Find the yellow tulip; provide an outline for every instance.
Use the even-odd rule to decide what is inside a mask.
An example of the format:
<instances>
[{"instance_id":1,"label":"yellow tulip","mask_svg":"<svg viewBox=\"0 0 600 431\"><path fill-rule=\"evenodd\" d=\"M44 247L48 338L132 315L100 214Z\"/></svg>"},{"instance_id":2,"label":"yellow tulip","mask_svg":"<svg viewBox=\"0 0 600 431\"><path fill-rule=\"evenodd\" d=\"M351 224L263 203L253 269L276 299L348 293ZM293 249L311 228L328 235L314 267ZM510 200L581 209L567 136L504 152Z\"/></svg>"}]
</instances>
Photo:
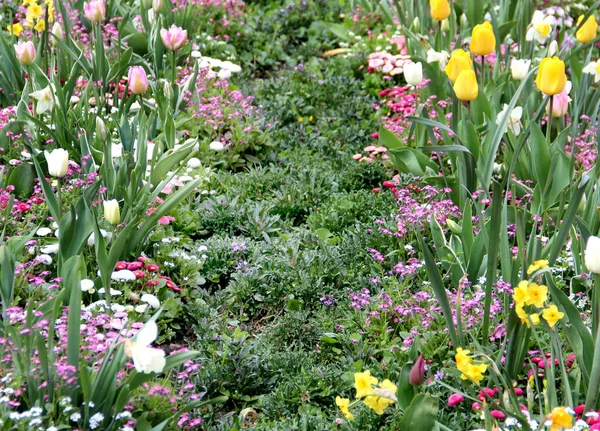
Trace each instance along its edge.
<instances>
[{"instance_id":1,"label":"yellow tulip","mask_svg":"<svg viewBox=\"0 0 600 431\"><path fill-rule=\"evenodd\" d=\"M442 21L449 17L451 13L450 6L448 0L430 0L430 4L431 14L432 18L438 21Z\"/></svg>"},{"instance_id":2,"label":"yellow tulip","mask_svg":"<svg viewBox=\"0 0 600 431\"><path fill-rule=\"evenodd\" d=\"M565 63L556 56L551 58L549 57L544 58L540 64L538 73L536 79L536 84L539 90L548 95L553 96L562 92L566 86L567 80L565 72Z\"/></svg>"},{"instance_id":3,"label":"yellow tulip","mask_svg":"<svg viewBox=\"0 0 600 431\"><path fill-rule=\"evenodd\" d=\"M472 40L470 46L471 52L476 55L488 55L494 52L496 47L496 40L491 22L487 21L485 23L474 26L472 33Z\"/></svg>"},{"instance_id":4,"label":"yellow tulip","mask_svg":"<svg viewBox=\"0 0 600 431\"><path fill-rule=\"evenodd\" d=\"M472 69L473 66L470 54L462 49L457 50L453 51L447 65L446 64L445 72L451 81L455 82L459 75L463 70L467 70Z\"/></svg>"},{"instance_id":5,"label":"yellow tulip","mask_svg":"<svg viewBox=\"0 0 600 431\"><path fill-rule=\"evenodd\" d=\"M465 101L471 101L477 98L478 94L478 86L475 72L471 69L468 69L461 72L456 80L453 88L456 95L458 99Z\"/></svg>"},{"instance_id":6,"label":"yellow tulip","mask_svg":"<svg viewBox=\"0 0 600 431\"><path fill-rule=\"evenodd\" d=\"M598 26L594 15L590 15L583 25L579 29L576 33L576 37L577 41L583 44L587 43L591 41L596 38ZM580 15L578 19L577 23L580 24L584 17L584 15Z\"/></svg>"}]
</instances>

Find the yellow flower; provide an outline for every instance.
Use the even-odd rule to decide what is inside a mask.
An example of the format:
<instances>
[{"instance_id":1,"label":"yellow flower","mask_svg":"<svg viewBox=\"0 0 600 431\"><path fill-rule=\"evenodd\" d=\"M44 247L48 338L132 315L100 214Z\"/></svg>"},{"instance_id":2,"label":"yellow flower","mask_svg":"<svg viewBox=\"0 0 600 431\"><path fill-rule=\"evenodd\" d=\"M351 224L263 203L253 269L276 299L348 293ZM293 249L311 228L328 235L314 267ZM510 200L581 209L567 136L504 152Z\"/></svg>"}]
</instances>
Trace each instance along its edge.
<instances>
[{"instance_id":1,"label":"yellow flower","mask_svg":"<svg viewBox=\"0 0 600 431\"><path fill-rule=\"evenodd\" d=\"M350 400L346 398L342 398L338 396L336 396L336 404L340 409L344 417L349 420L354 420L354 416L353 415L349 410L349 408Z\"/></svg>"},{"instance_id":2,"label":"yellow flower","mask_svg":"<svg viewBox=\"0 0 600 431\"><path fill-rule=\"evenodd\" d=\"M530 283L528 286L528 298L525 303L528 305L533 305L541 309L544 305L544 303L547 299L548 288L544 285L539 285L535 283Z\"/></svg>"},{"instance_id":3,"label":"yellow flower","mask_svg":"<svg viewBox=\"0 0 600 431\"><path fill-rule=\"evenodd\" d=\"M370 372L371 371L367 370L361 373L354 373L354 379L355 383L354 386L356 390L356 398L361 398L365 396L373 393L372 385L378 384L377 378L371 376Z\"/></svg>"},{"instance_id":4,"label":"yellow flower","mask_svg":"<svg viewBox=\"0 0 600 431\"><path fill-rule=\"evenodd\" d=\"M567 411L564 407L558 407L553 409L550 415L551 426L550 431L560 431L566 428L573 428L573 418Z\"/></svg>"},{"instance_id":5,"label":"yellow flower","mask_svg":"<svg viewBox=\"0 0 600 431\"><path fill-rule=\"evenodd\" d=\"M464 350L461 348L457 348L457 352L455 356L455 359L457 364L457 368L460 370L468 365L472 362L472 358L471 358L467 355L471 352L468 350Z\"/></svg>"},{"instance_id":6,"label":"yellow flower","mask_svg":"<svg viewBox=\"0 0 600 431\"><path fill-rule=\"evenodd\" d=\"M564 62L555 56L551 58L549 57L544 58L540 64L538 74L536 78L536 84L539 90L548 95L553 96L562 92L566 86L567 78L565 72L565 66Z\"/></svg>"},{"instance_id":7,"label":"yellow flower","mask_svg":"<svg viewBox=\"0 0 600 431\"><path fill-rule=\"evenodd\" d=\"M596 38L598 26L594 15L592 13L585 22L579 29L576 33L576 37L577 41L584 44L589 42ZM584 17L584 15L580 15L578 19L577 24L579 25Z\"/></svg>"},{"instance_id":8,"label":"yellow flower","mask_svg":"<svg viewBox=\"0 0 600 431\"><path fill-rule=\"evenodd\" d=\"M533 264L528 267L527 274L529 275L538 270L548 268L549 261L547 260L535 260Z\"/></svg>"},{"instance_id":9,"label":"yellow flower","mask_svg":"<svg viewBox=\"0 0 600 431\"><path fill-rule=\"evenodd\" d=\"M303 117L298 117L297 121L301 123L303 122Z\"/></svg>"},{"instance_id":10,"label":"yellow flower","mask_svg":"<svg viewBox=\"0 0 600 431\"><path fill-rule=\"evenodd\" d=\"M28 7L27 12L27 19L39 19L40 17L43 13L43 8L37 4L33 4Z\"/></svg>"},{"instance_id":11,"label":"yellow flower","mask_svg":"<svg viewBox=\"0 0 600 431\"><path fill-rule=\"evenodd\" d=\"M458 99L465 101L471 101L476 99L478 95L478 86L476 76L474 70L468 69L470 70L463 70L458 76L453 87L455 93Z\"/></svg>"},{"instance_id":12,"label":"yellow flower","mask_svg":"<svg viewBox=\"0 0 600 431\"><path fill-rule=\"evenodd\" d=\"M23 26L19 23L14 23L16 24L8 25L7 28L9 35L13 35L17 37L19 37L24 30Z\"/></svg>"},{"instance_id":13,"label":"yellow flower","mask_svg":"<svg viewBox=\"0 0 600 431\"><path fill-rule=\"evenodd\" d=\"M374 410L376 414L381 415L388 406L394 403L396 399L395 394L398 388L392 382L387 379L381 383L379 388L375 389L374 394L376 395L367 396L363 401L365 405Z\"/></svg>"},{"instance_id":14,"label":"yellow flower","mask_svg":"<svg viewBox=\"0 0 600 431\"><path fill-rule=\"evenodd\" d=\"M518 286L518 287L514 289L514 292L512 296L514 300L517 307L521 306L522 307L529 298L528 287L528 281L521 281Z\"/></svg>"},{"instance_id":15,"label":"yellow flower","mask_svg":"<svg viewBox=\"0 0 600 431\"><path fill-rule=\"evenodd\" d=\"M472 62L470 54L462 49L457 50L453 51L447 65L446 64L445 72L451 81L455 82L459 75L463 71L472 69Z\"/></svg>"},{"instance_id":16,"label":"yellow flower","mask_svg":"<svg viewBox=\"0 0 600 431\"><path fill-rule=\"evenodd\" d=\"M34 31L35 30L38 32L40 32L44 30L45 28L45 21L43 20L39 20L34 27Z\"/></svg>"},{"instance_id":17,"label":"yellow flower","mask_svg":"<svg viewBox=\"0 0 600 431\"><path fill-rule=\"evenodd\" d=\"M524 305L522 304L517 304L515 307L515 311L517 315L521 320L522 323L527 323L527 313L524 309Z\"/></svg>"},{"instance_id":18,"label":"yellow flower","mask_svg":"<svg viewBox=\"0 0 600 431\"><path fill-rule=\"evenodd\" d=\"M24 6L37 5L37 0L23 0L23 4Z\"/></svg>"},{"instance_id":19,"label":"yellow flower","mask_svg":"<svg viewBox=\"0 0 600 431\"><path fill-rule=\"evenodd\" d=\"M496 40L491 22L487 21L482 24L478 25L473 28L472 35L472 40L470 46L471 52L476 55L488 55L494 52L496 47Z\"/></svg>"},{"instance_id":20,"label":"yellow flower","mask_svg":"<svg viewBox=\"0 0 600 431\"><path fill-rule=\"evenodd\" d=\"M468 379L478 384L484 379L484 374L487 369L487 364L482 364L476 365L471 363L463 372L461 377L464 381Z\"/></svg>"},{"instance_id":21,"label":"yellow flower","mask_svg":"<svg viewBox=\"0 0 600 431\"><path fill-rule=\"evenodd\" d=\"M430 0L430 6L431 14L432 18L438 21L442 21L449 17L451 13L450 6L448 0Z\"/></svg>"},{"instance_id":22,"label":"yellow flower","mask_svg":"<svg viewBox=\"0 0 600 431\"><path fill-rule=\"evenodd\" d=\"M533 324L535 326L539 325L540 322L540 318L538 313L534 313L530 315L529 314L529 318Z\"/></svg>"},{"instance_id":23,"label":"yellow flower","mask_svg":"<svg viewBox=\"0 0 600 431\"><path fill-rule=\"evenodd\" d=\"M550 327L554 327L557 322L564 317L564 313L559 311L556 305L552 305L545 309L544 310L542 316L547 322Z\"/></svg>"}]
</instances>

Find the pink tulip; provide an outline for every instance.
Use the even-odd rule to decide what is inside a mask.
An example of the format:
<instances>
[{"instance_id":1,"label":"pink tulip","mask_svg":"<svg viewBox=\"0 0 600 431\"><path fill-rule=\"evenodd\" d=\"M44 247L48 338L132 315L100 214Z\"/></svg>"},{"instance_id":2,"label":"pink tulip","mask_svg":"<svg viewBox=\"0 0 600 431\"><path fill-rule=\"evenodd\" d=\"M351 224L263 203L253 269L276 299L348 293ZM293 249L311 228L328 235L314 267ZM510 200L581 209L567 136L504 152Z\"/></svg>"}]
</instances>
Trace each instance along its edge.
<instances>
[{"instance_id":1,"label":"pink tulip","mask_svg":"<svg viewBox=\"0 0 600 431\"><path fill-rule=\"evenodd\" d=\"M414 386L418 386L423 384L424 380L425 368L425 361L423 355L420 355L414 364L409 374L409 383Z\"/></svg>"},{"instance_id":2,"label":"pink tulip","mask_svg":"<svg viewBox=\"0 0 600 431\"><path fill-rule=\"evenodd\" d=\"M173 51L179 50L187 41L187 31L173 24L169 29L161 29L160 34L161 38L166 49Z\"/></svg>"},{"instance_id":3,"label":"pink tulip","mask_svg":"<svg viewBox=\"0 0 600 431\"><path fill-rule=\"evenodd\" d=\"M31 65L35 61L36 57L36 50L33 42L29 41L25 42L24 41L20 41L14 45L15 52L18 59L21 64L26 66Z\"/></svg>"},{"instance_id":4,"label":"pink tulip","mask_svg":"<svg viewBox=\"0 0 600 431\"><path fill-rule=\"evenodd\" d=\"M144 94L147 90L149 85L146 73L143 67L139 66L134 66L129 69L128 79L129 87L132 93L137 95Z\"/></svg>"},{"instance_id":5,"label":"pink tulip","mask_svg":"<svg viewBox=\"0 0 600 431\"><path fill-rule=\"evenodd\" d=\"M464 401L464 397L460 394L456 393L450 396L448 400L448 405L452 407L453 407L463 402Z\"/></svg>"},{"instance_id":6,"label":"pink tulip","mask_svg":"<svg viewBox=\"0 0 600 431\"><path fill-rule=\"evenodd\" d=\"M552 118L560 118L566 115L571 98L569 97L569 93L571 89L572 85L570 81L568 81L563 91L560 93L553 96L552 105ZM549 102L546 108L546 111L549 115L550 108L550 104Z\"/></svg>"},{"instance_id":7,"label":"pink tulip","mask_svg":"<svg viewBox=\"0 0 600 431\"><path fill-rule=\"evenodd\" d=\"M103 0L91 0L89 3L87 2L84 3L84 13L86 18L90 21L94 23L98 23L104 21L106 16L106 6Z\"/></svg>"}]
</instances>

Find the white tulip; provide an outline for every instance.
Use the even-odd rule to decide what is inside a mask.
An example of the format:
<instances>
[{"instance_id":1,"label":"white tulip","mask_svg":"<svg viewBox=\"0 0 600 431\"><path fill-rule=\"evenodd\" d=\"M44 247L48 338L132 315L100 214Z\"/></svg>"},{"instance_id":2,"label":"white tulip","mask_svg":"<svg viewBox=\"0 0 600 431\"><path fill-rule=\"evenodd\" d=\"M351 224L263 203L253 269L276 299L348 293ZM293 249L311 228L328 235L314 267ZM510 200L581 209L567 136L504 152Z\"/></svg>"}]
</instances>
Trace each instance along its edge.
<instances>
[{"instance_id":1,"label":"white tulip","mask_svg":"<svg viewBox=\"0 0 600 431\"><path fill-rule=\"evenodd\" d=\"M412 86L417 86L422 82L423 78L422 64L420 62L414 63L411 62L404 65L404 76L407 83Z\"/></svg>"},{"instance_id":2,"label":"white tulip","mask_svg":"<svg viewBox=\"0 0 600 431\"><path fill-rule=\"evenodd\" d=\"M596 274L600 274L600 238L595 236L590 236L587 243L584 255L585 259L585 265L589 271Z\"/></svg>"},{"instance_id":3,"label":"white tulip","mask_svg":"<svg viewBox=\"0 0 600 431\"><path fill-rule=\"evenodd\" d=\"M155 296L151 294L143 294L141 297L141 301L147 303L150 307L154 308L158 308L160 307L160 303L159 299Z\"/></svg>"},{"instance_id":4,"label":"white tulip","mask_svg":"<svg viewBox=\"0 0 600 431\"><path fill-rule=\"evenodd\" d=\"M521 59L521 60L513 58L510 65L511 69L512 78L516 80L521 80L525 79L528 73L531 64L531 60L527 60Z\"/></svg>"},{"instance_id":5,"label":"white tulip","mask_svg":"<svg viewBox=\"0 0 600 431\"><path fill-rule=\"evenodd\" d=\"M523 113L522 107L517 107L513 109L508 118L507 126L512 132L516 136L520 135L521 127L521 123L522 111ZM496 122L497 125L500 125L504 116L508 110L508 105L504 104L503 110L497 115Z\"/></svg>"},{"instance_id":6,"label":"white tulip","mask_svg":"<svg viewBox=\"0 0 600 431\"><path fill-rule=\"evenodd\" d=\"M138 333L134 339L127 342L125 350L126 354L133 359L135 368L138 373L161 373L164 369L166 362L164 350L148 347L157 339L158 333L158 327L154 321L149 321Z\"/></svg>"},{"instance_id":7,"label":"white tulip","mask_svg":"<svg viewBox=\"0 0 600 431\"><path fill-rule=\"evenodd\" d=\"M43 151L47 162L49 174L54 177L62 178L67 174L68 168L69 155L67 150L59 148L54 150L50 153L47 151Z\"/></svg>"}]
</instances>

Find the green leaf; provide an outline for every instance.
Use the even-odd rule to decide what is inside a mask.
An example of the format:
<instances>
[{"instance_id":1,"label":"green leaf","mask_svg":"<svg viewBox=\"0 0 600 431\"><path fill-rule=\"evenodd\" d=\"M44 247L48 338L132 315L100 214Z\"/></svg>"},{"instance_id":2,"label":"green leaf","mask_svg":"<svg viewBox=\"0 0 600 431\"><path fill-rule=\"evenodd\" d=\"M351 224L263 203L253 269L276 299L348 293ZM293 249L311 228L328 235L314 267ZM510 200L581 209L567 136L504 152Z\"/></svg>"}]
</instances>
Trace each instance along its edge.
<instances>
[{"instance_id":1,"label":"green leaf","mask_svg":"<svg viewBox=\"0 0 600 431\"><path fill-rule=\"evenodd\" d=\"M7 185L11 185L15 187L15 193L18 197L27 199L33 193L35 180L35 171L32 165L25 163L23 163L12 169L7 178Z\"/></svg>"},{"instance_id":2,"label":"green leaf","mask_svg":"<svg viewBox=\"0 0 600 431\"><path fill-rule=\"evenodd\" d=\"M415 394L415 387L409 383L409 377L412 365L406 363L402 368L399 381L397 395L398 401L398 405L401 409L406 410L409 406L414 398Z\"/></svg>"},{"instance_id":3,"label":"green leaf","mask_svg":"<svg viewBox=\"0 0 600 431\"><path fill-rule=\"evenodd\" d=\"M417 395L406 410L400 424L400 431L430 431L434 428L436 419L438 414L438 400L430 395L421 393Z\"/></svg>"}]
</instances>

